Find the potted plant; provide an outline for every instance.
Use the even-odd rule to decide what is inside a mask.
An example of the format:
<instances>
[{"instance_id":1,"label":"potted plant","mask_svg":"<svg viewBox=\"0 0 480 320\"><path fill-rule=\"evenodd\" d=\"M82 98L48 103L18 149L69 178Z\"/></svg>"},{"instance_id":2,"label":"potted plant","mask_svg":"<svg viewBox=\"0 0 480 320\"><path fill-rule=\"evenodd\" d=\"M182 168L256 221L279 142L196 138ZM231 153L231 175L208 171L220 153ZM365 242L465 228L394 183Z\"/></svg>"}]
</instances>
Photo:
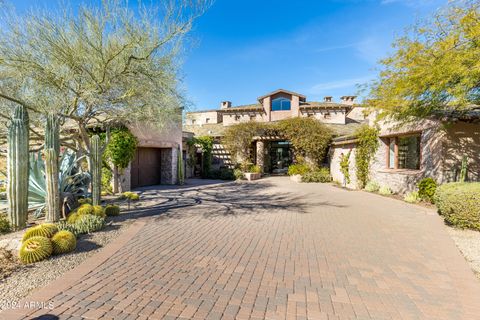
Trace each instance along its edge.
<instances>
[{"instance_id":1,"label":"potted plant","mask_svg":"<svg viewBox=\"0 0 480 320\"><path fill-rule=\"evenodd\" d=\"M260 166L256 165L251 165L250 167L249 165L247 172L244 173L245 178L249 181L256 180L260 179L262 170Z\"/></svg>"}]
</instances>

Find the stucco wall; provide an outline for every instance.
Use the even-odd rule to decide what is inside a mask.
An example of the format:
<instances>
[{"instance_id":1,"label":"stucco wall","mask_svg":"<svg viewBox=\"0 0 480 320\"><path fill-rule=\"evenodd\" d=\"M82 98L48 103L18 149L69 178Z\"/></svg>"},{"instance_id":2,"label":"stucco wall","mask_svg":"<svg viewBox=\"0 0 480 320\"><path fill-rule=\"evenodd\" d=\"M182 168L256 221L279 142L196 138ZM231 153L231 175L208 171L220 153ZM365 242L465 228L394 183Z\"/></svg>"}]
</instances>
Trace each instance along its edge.
<instances>
[{"instance_id":1,"label":"stucco wall","mask_svg":"<svg viewBox=\"0 0 480 320\"><path fill-rule=\"evenodd\" d=\"M216 111L207 111L203 112L199 112L187 113L186 118L186 124L189 125L202 125L207 123L212 124L214 124L222 122L222 115L220 112ZM195 120L195 123L192 122L192 120ZM208 123L207 121L208 118Z\"/></svg>"},{"instance_id":2,"label":"stucco wall","mask_svg":"<svg viewBox=\"0 0 480 320\"><path fill-rule=\"evenodd\" d=\"M463 156L466 155L468 160L467 173L467 180L472 181L480 181L480 124L458 122L454 124L446 126L444 145L442 157L444 159L443 170L444 181L455 181L459 178Z\"/></svg>"},{"instance_id":3,"label":"stucco wall","mask_svg":"<svg viewBox=\"0 0 480 320\"><path fill-rule=\"evenodd\" d=\"M308 117L310 113L314 115L312 116L319 121L323 123L340 124L345 124L346 122L346 117L345 110L331 109L332 110L325 109L321 109L323 110L312 110L308 112L302 112L301 116L304 117Z\"/></svg>"}]
</instances>

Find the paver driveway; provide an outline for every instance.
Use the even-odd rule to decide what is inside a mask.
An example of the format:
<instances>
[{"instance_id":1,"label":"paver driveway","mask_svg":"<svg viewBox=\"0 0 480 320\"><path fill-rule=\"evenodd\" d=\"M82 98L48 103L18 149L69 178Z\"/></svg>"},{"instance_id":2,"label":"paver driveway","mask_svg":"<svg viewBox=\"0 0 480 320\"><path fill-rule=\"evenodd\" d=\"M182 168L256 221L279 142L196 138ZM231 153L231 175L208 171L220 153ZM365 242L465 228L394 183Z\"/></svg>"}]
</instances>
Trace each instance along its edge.
<instances>
[{"instance_id":1,"label":"paver driveway","mask_svg":"<svg viewBox=\"0 0 480 320\"><path fill-rule=\"evenodd\" d=\"M148 221L128 242L103 263L77 281L70 281L53 299L55 307L50 313L61 318L162 319L184 318L205 319L421 319L480 319L480 285L444 229L441 220L433 211L365 192L350 192L325 184L295 184L284 178L267 178L254 183L228 184L216 187L151 190L144 193L151 201L140 214ZM34 315L46 314L43 310Z\"/></svg>"}]
</instances>

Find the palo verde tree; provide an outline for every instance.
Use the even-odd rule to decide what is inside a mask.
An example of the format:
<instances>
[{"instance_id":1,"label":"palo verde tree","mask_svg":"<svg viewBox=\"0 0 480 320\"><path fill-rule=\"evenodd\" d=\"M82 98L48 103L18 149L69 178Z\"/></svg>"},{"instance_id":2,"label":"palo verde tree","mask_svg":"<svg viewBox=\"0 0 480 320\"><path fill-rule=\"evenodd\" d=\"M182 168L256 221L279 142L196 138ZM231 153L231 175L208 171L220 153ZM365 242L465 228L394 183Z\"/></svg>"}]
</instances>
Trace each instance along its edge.
<instances>
[{"instance_id":1,"label":"palo verde tree","mask_svg":"<svg viewBox=\"0 0 480 320\"><path fill-rule=\"evenodd\" d=\"M31 115L54 113L66 119L62 134L62 144L81 153L91 155L89 127L107 127L111 122L146 122L156 126L178 120L181 115L180 109L184 104L182 92L179 88L179 54L186 41L186 37L195 19L204 12L209 5L208 0L173 0L161 7L140 5L135 11L129 8L126 1L104 0L100 7L82 5L76 10L66 9L59 13L35 10L20 16L6 10L0 16L0 104L19 104L27 108ZM3 113L0 106L0 118L6 118L9 114Z\"/></svg>"},{"instance_id":2,"label":"palo verde tree","mask_svg":"<svg viewBox=\"0 0 480 320\"><path fill-rule=\"evenodd\" d=\"M461 112L480 104L480 5L478 1L459 1L449 2L446 7L434 14L430 20L415 25L402 37L395 41L393 54L381 61L381 70L377 80L370 84L367 104L380 111L382 116L389 116L396 120L408 121L433 115L452 111Z\"/></svg>"}]
</instances>

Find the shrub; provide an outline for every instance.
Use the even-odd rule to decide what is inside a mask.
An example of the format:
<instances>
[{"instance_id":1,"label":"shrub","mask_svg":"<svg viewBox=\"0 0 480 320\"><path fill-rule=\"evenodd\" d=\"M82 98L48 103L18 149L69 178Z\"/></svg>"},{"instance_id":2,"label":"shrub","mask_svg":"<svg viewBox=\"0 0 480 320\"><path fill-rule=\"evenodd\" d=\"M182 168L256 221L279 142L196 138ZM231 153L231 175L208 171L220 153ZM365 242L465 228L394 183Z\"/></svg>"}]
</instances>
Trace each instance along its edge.
<instances>
[{"instance_id":1,"label":"shrub","mask_svg":"<svg viewBox=\"0 0 480 320\"><path fill-rule=\"evenodd\" d=\"M208 176L209 179L232 180L236 179L235 178L233 171L230 169L224 168L220 168L222 169L215 170L211 170Z\"/></svg>"},{"instance_id":2,"label":"shrub","mask_svg":"<svg viewBox=\"0 0 480 320\"><path fill-rule=\"evenodd\" d=\"M244 174L242 170L240 169L235 169L233 172L235 179L238 180L244 179Z\"/></svg>"},{"instance_id":3,"label":"shrub","mask_svg":"<svg viewBox=\"0 0 480 320\"><path fill-rule=\"evenodd\" d=\"M480 183L448 183L438 187L435 194L434 199L439 212L444 218L447 223L462 228L468 228L478 230L480 230Z\"/></svg>"},{"instance_id":4,"label":"shrub","mask_svg":"<svg viewBox=\"0 0 480 320\"><path fill-rule=\"evenodd\" d=\"M37 262L45 259L51 256L53 250L51 242L49 238L40 236L35 236L25 240L22 245L19 252L19 257L22 262L27 264Z\"/></svg>"},{"instance_id":5,"label":"shrub","mask_svg":"<svg viewBox=\"0 0 480 320\"><path fill-rule=\"evenodd\" d=\"M77 214L80 215L90 215L94 214L94 207L92 205L88 204L82 204L77 210Z\"/></svg>"},{"instance_id":6,"label":"shrub","mask_svg":"<svg viewBox=\"0 0 480 320\"><path fill-rule=\"evenodd\" d=\"M105 214L108 216L118 216L120 213L120 207L115 205L110 205L112 204L105 206Z\"/></svg>"},{"instance_id":7,"label":"shrub","mask_svg":"<svg viewBox=\"0 0 480 320\"><path fill-rule=\"evenodd\" d=\"M52 244L53 254L61 254L71 252L75 250L76 246L76 238L75 234L71 232L66 230L63 230L58 232L53 236L51 240Z\"/></svg>"},{"instance_id":8,"label":"shrub","mask_svg":"<svg viewBox=\"0 0 480 320\"><path fill-rule=\"evenodd\" d=\"M106 217L105 209L102 206L98 205L94 206L93 207L93 215L98 216L103 218L107 218Z\"/></svg>"},{"instance_id":9,"label":"shrub","mask_svg":"<svg viewBox=\"0 0 480 320\"><path fill-rule=\"evenodd\" d=\"M77 229L78 233L79 234L83 234L95 232L100 230L104 228L105 224L105 219L97 216L91 215L84 215L79 218L75 223L75 228Z\"/></svg>"},{"instance_id":10,"label":"shrub","mask_svg":"<svg viewBox=\"0 0 480 320\"><path fill-rule=\"evenodd\" d=\"M137 193L131 192L127 191L129 192L124 192L120 197L120 199L125 199L131 201L137 201L141 198L140 197Z\"/></svg>"},{"instance_id":11,"label":"shrub","mask_svg":"<svg viewBox=\"0 0 480 320\"><path fill-rule=\"evenodd\" d=\"M434 203L434 197L437 186L437 184L435 180L431 178L423 178L418 184L418 189L419 197L423 200L428 201L432 203Z\"/></svg>"},{"instance_id":12,"label":"shrub","mask_svg":"<svg viewBox=\"0 0 480 320\"><path fill-rule=\"evenodd\" d=\"M421 199L417 191L407 193L404 197L404 201L408 202L409 203L418 203Z\"/></svg>"},{"instance_id":13,"label":"shrub","mask_svg":"<svg viewBox=\"0 0 480 320\"><path fill-rule=\"evenodd\" d=\"M25 241L30 238L39 236L42 237L51 238L57 231L58 233L58 229L56 225L51 223L44 223L27 229L23 236L22 241Z\"/></svg>"},{"instance_id":14,"label":"shrub","mask_svg":"<svg viewBox=\"0 0 480 320\"><path fill-rule=\"evenodd\" d=\"M370 181L366 184L365 189L366 191L371 192L378 192L379 188L380 190L380 186L377 182L373 181Z\"/></svg>"},{"instance_id":15,"label":"shrub","mask_svg":"<svg viewBox=\"0 0 480 320\"><path fill-rule=\"evenodd\" d=\"M310 171L310 167L306 164L302 164L304 163L300 164L293 164L288 167L287 175L303 175Z\"/></svg>"},{"instance_id":16,"label":"shrub","mask_svg":"<svg viewBox=\"0 0 480 320\"><path fill-rule=\"evenodd\" d=\"M331 182L332 179L328 168L320 168L320 169L313 171L305 173L302 177L301 181L303 182L310 183L314 182L315 183L319 183L317 182L324 183Z\"/></svg>"},{"instance_id":17,"label":"shrub","mask_svg":"<svg viewBox=\"0 0 480 320\"><path fill-rule=\"evenodd\" d=\"M262 173L262 170L260 166L256 165L253 165L249 166L248 172L251 173Z\"/></svg>"},{"instance_id":18,"label":"shrub","mask_svg":"<svg viewBox=\"0 0 480 320\"><path fill-rule=\"evenodd\" d=\"M0 234L2 234L7 233L11 231L11 228L10 223L6 215L2 214L0 214Z\"/></svg>"},{"instance_id":19,"label":"shrub","mask_svg":"<svg viewBox=\"0 0 480 320\"><path fill-rule=\"evenodd\" d=\"M379 188L378 193L382 195L392 195L393 193L393 192L390 187L386 186L383 186Z\"/></svg>"}]
</instances>

